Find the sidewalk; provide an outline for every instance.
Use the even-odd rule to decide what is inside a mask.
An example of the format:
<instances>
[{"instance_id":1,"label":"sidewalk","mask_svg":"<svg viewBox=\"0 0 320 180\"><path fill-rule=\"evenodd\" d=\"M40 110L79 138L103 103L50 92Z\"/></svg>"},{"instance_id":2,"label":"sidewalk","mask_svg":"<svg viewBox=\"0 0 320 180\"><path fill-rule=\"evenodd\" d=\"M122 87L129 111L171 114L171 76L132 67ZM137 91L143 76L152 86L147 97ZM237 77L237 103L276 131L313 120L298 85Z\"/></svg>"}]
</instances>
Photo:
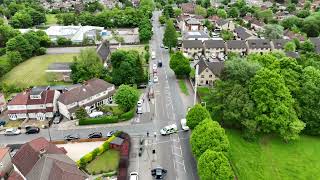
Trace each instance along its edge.
<instances>
[{"instance_id":1,"label":"sidewalk","mask_svg":"<svg viewBox=\"0 0 320 180\"><path fill-rule=\"evenodd\" d=\"M107 124L89 125L84 125L82 126L76 125L77 120L71 120L64 122L60 122L62 123L58 124L58 130L65 130L82 129L90 129L94 128L109 127L123 126L127 126L132 124L135 118L132 119L127 121L117 123Z\"/></svg>"}]
</instances>

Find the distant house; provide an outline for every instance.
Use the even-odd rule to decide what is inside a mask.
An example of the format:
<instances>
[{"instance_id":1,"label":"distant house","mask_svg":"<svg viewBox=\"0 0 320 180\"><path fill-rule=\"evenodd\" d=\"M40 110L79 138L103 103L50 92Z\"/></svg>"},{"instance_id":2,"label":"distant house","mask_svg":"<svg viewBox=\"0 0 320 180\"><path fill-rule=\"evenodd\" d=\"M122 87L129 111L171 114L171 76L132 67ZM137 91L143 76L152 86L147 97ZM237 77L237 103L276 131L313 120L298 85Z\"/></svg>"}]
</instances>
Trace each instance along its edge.
<instances>
[{"instance_id":1,"label":"distant house","mask_svg":"<svg viewBox=\"0 0 320 180\"><path fill-rule=\"evenodd\" d=\"M6 147L7 148L1 148L0 146L0 179L4 179L8 177L13 168L13 165L11 160L10 149Z\"/></svg>"},{"instance_id":2,"label":"distant house","mask_svg":"<svg viewBox=\"0 0 320 180\"><path fill-rule=\"evenodd\" d=\"M271 52L271 45L269 40L263 39L249 39L251 40L247 40L248 47L248 51L249 55L251 53L264 53Z\"/></svg>"},{"instance_id":3,"label":"distant house","mask_svg":"<svg viewBox=\"0 0 320 180\"><path fill-rule=\"evenodd\" d=\"M242 40L230 40L226 42L226 51L227 53L231 52L236 53L241 55L245 55L247 52L248 47L247 46L246 41Z\"/></svg>"},{"instance_id":4,"label":"distant house","mask_svg":"<svg viewBox=\"0 0 320 180\"><path fill-rule=\"evenodd\" d=\"M285 44L289 42L291 40L285 39L275 39L271 41L272 49L277 50L284 50L284 48Z\"/></svg>"},{"instance_id":5,"label":"distant house","mask_svg":"<svg viewBox=\"0 0 320 180\"><path fill-rule=\"evenodd\" d=\"M223 40L207 40L203 42L204 46L205 54L206 57L211 57L209 56L215 57L224 56L225 52L225 44Z\"/></svg>"},{"instance_id":6,"label":"distant house","mask_svg":"<svg viewBox=\"0 0 320 180\"><path fill-rule=\"evenodd\" d=\"M210 62L202 58L200 58L200 59L196 65L195 64L195 69L197 65L198 67L198 73L196 77L197 78L197 82L199 86L212 86L215 80L218 79L222 72L224 67L224 62L216 59Z\"/></svg>"},{"instance_id":7,"label":"distant house","mask_svg":"<svg viewBox=\"0 0 320 180\"><path fill-rule=\"evenodd\" d=\"M71 74L71 70L72 71L70 67L72 63L53 63L49 65L46 71L47 74L48 72L48 77L50 73L54 74L52 75L54 79L54 80L59 81L71 82L71 77L70 79Z\"/></svg>"},{"instance_id":8,"label":"distant house","mask_svg":"<svg viewBox=\"0 0 320 180\"><path fill-rule=\"evenodd\" d=\"M28 119L45 120L53 117L54 113L58 111L57 104L56 105L57 100L60 95L58 91L53 90L49 90L49 87L35 87L31 89L18 94L9 102L7 106L8 110L8 115L9 119L13 120L22 119Z\"/></svg>"},{"instance_id":9,"label":"distant house","mask_svg":"<svg viewBox=\"0 0 320 180\"><path fill-rule=\"evenodd\" d=\"M112 104L112 97L115 91L115 85L111 84L100 79L95 78L85 82L80 86L74 88L61 94L57 101L58 101L59 112L64 116L69 119L75 118L75 111L80 107L84 107L89 114L99 106L106 104Z\"/></svg>"},{"instance_id":10,"label":"distant house","mask_svg":"<svg viewBox=\"0 0 320 180\"><path fill-rule=\"evenodd\" d=\"M6 101L4 95L5 94L0 93L0 115L6 108Z\"/></svg>"},{"instance_id":11,"label":"distant house","mask_svg":"<svg viewBox=\"0 0 320 180\"><path fill-rule=\"evenodd\" d=\"M263 28L265 24L263 22L256 19L252 19L250 22L251 24L251 28L256 31L261 31L265 28Z\"/></svg>"},{"instance_id":12,"label":"distant house","mask_svg":"<svg viewBox=\"0 0 320 180\"><path fill-rule=\"evenodd\" d=\"M111 53L110 46L110 44L108 40L104 40L103 42L98 45L96 51L97 53L100 57L103 62L106 62L109 57Z\"/></svg>"},{"instance_id":13,"label":"distant house","mask_svg":"<svg viewBox=\"0 0 320 180\"><path fill-rule=\"evenodd\" d=\"M320 53L320 38L319 37L317 38L310 38L310 41L314 44L315 48L315 51L318 53Z\"/></svg>"},{"instance_id":14,"label":"distant house","mask_svg":"<svg viewBox=\"0 0 320 180\"><path fill-rule=\"evenodd\" d=\"M285 30L284 33L284 37L282 38L287 39L293 39L295 38L299 40L300 41L305 41L306 39L307 38L302 35L298 33L294 33L294 32L289 30Z\"/></svg>"},{"instance_id":15,"label":"distant house","mask_svg":"<svg viewBox=\"0 0 320 180\"><path fill-rule=\"evenodd\" d=\"M17 152L12 159L16 172L24 179L33 180L52 180L56 179L63 180L84 180L88 179L87 175L80 170L74 161L67 156L64 148L58 148L54 143L48 142L45 138L41 137L24 144Z\"/></svg>"},{"instance_id":16,"label":"distant house","mask_svg":"<svg viewBox=\"0 0 320 180\"><path fill-rule=\"evenodd\" d=\"M244 40L256 38L254 36L247 31L248 30L240 26L238 28L237 26L234 30L234 33L237 40Z\"/></svg>"},{"instance_id":17,"label":"distant house","mask_svg":"<svg viewBox=\"0 0 320 180\"><path fill-rule=\"evenodd\" d=\"M182 43L182 50L184 55L188 57L194 57L196 55L200 56L202 53L204 49L203 46L202 41L198 40L183 40Z\"/></svg>"},{"instance_id":18,"label":"distant house","mask_svg":"<svg viewBox=\"0 0 320 180\"><path fill-rule=\"evenodd\" d=\"M192 18L188 19L185 23L185 29L182 30L184 31L197 31L202 30L202 26L200 21L199 20L194 18Z\"/></svg>"},{"instance_id":19,"label":"distant house","mask_svg":"<svg viewBox=\"0 0 320 180\"><path fill-rule=\"evenodd\" d=\"M221 30L225 30L234 31L235 27L235 23L234 25L233 21L224 19L220 19L216 21L216 28L217 28Z\"/></svg>"},{"instance_id":20,"label":"distant house","mask_svg":"<svg viewBox=\"0 0 320 180\"><path fill-rule=\"evenodd\" d=\"M199 40L203 41L211 39L210 38L210 36L203 31L187 31L189 32L185 32L183 35L183 39L186 40Z\"/></svg>"},{"instance_id":21,"label":"distant house","mask_svg":"<svg viewBox=\"0 0 320 180\"><path fill-rule=\"evenodd\" d=\"M64 37L71 40L74 43L82 43L84 39L85 38L86 38L95 42L97 39L97 34L99 34L104 28L105 27L89 26L50 26L49 28L45 30L45 31L49 37L50 37L51 41L56 42L56 40L60 37Z\"/></svg>"},{"instance_id":22,"label":"distant house","mask_svg":"<svg viewBox=\"0 0 320 180\"><path fill-rule=\"evenodd\" d=\"M188 3L184 3L180 4L180 8L181 8L183 13L188 14L194 14L195 12L195 7L196 5L194 3L190 2Z\"/></svg>"}]
</instances>

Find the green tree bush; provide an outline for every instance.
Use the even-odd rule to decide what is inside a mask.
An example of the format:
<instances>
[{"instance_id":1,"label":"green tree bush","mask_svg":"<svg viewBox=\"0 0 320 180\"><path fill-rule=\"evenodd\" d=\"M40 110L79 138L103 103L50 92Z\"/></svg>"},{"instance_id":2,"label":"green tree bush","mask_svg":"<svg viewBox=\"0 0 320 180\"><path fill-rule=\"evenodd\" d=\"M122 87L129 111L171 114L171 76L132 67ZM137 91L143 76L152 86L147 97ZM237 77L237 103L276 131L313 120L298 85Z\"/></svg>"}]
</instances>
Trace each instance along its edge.
<instances>
[{"instance_id":1,"label":"green tree bush","mask_svg":"<svg viewBox=\"0 0 320 180\"><path fill-rule=\"evenodd\" d=\"M206 110L207 109L199 104L197 104L189 110L186 116L187 124L187 126L192 129L193 129L201 122L205 119L210 118L210 113Z\"/></svg>"}]
</instances>

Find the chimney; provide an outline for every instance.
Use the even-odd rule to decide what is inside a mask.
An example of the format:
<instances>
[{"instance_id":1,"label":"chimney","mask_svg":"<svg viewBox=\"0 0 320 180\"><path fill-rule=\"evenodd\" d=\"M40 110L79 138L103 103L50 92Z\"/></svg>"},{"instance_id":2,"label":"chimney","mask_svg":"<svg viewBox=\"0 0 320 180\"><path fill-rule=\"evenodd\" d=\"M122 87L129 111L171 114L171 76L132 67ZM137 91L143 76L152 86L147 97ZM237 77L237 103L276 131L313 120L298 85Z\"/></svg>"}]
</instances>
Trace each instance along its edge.
<instances>
[{"instance_id":1,"label":"chimney","mask_svg":"<svg viewBox=\"0 0 320 180\"><path fill-rule=\"evenodd\" d=\"M40 158L46 153L46 149L44 148L42 149L40 149L39 154L39 158Z\"/></svg>"}]
</instances>

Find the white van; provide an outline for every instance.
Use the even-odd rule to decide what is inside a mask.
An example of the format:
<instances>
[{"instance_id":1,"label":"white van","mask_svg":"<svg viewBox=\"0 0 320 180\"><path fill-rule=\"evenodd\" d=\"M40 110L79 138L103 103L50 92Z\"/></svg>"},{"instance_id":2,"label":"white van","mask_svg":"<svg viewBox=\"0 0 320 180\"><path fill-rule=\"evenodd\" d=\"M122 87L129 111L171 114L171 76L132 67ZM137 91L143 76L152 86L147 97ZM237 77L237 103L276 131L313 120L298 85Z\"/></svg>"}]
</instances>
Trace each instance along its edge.
<instances>
[{"instance_id":1,"label":"white van","mask_svg":"<svg viewBox=\"0 0 320 180\"><path fill-rule=\"evenodd\" d=\"M151 55L152 59L155 59L156 58L156 54L153 50Z\"/></svg>"},{"instance_id":2,"label":"white van","mask_svg":"<svg viewBox=\"0 0 320 180\"><path fill-rule=\"evenodd\" d=\"M89 115L90 118L93 118L98 117L103 115L103 112L99 111L94 111L96 112L93 112L90 114Z\"/></svg>"},{"instance_id":3,"label":"white van","mask_svg":"<svg viewBox=\"0 0 320 180\"><path fill-rule=\"evenodd\" d=\"M130 179L128 180L138 180L138 173L136 172L131 172L130 175Z\"/></svg>"}]
</instances>

